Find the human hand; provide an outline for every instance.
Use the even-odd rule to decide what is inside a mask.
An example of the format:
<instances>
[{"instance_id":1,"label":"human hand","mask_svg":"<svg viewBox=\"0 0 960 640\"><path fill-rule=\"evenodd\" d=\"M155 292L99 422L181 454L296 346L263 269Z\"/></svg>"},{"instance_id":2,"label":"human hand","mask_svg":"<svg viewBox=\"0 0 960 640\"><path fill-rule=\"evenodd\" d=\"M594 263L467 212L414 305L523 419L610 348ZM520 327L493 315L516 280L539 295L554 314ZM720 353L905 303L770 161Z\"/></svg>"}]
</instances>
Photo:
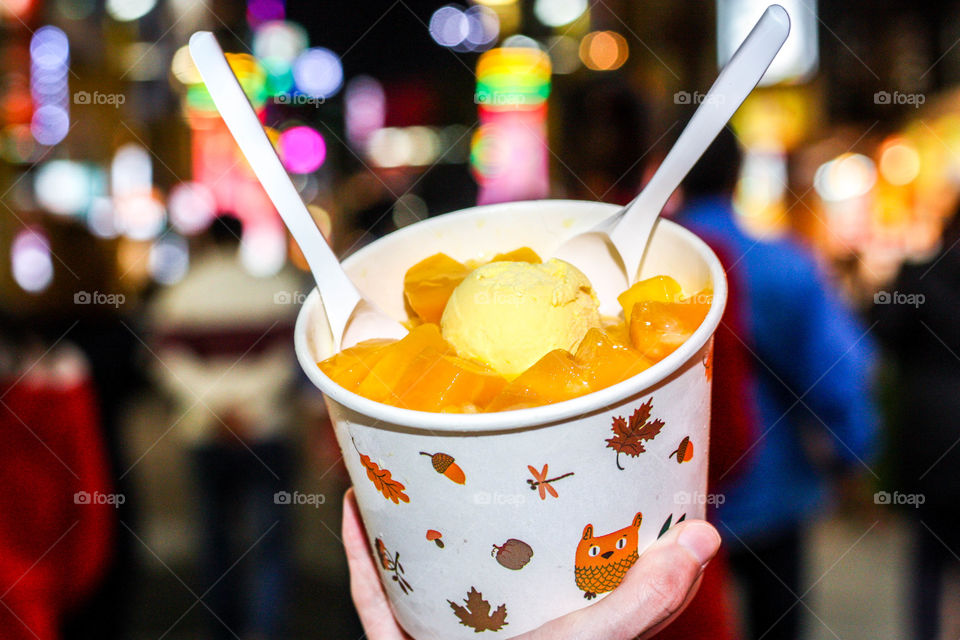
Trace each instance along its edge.
<instances>
[{"instance_id":1,"label":"human hand","mask_svg":"<svg viewBox=\"0 0 960 640\"><path fill-rule=\"evenodd\" d=\"M688 520L673 527L645 551L626 575L621 585L608 596L594 604L551 621L536 629L517 637L517 640L623 640L651 638L670 623L687 605L696 593L703 569L716 553L720 544L720 536L714 528L704 521ZM411 640L394 617L381 583L351 487L345 495L342 534L349 566L351 594L368 640Z\"/></svg>"}]
</instances>

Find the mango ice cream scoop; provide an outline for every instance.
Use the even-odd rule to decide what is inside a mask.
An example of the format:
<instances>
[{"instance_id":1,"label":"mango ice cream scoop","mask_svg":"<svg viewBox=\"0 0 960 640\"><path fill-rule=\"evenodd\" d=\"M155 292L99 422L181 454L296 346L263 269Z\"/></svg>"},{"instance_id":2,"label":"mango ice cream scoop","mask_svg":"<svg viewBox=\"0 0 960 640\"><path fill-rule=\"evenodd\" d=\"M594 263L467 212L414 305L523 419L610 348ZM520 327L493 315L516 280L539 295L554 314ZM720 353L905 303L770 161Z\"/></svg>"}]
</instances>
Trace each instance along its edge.
<instances>
[{"instance_id":1,"label":"mango ice cream scoop","mask_svg":"<svg viewBox=\"0 0 960 640\"><path fill-rule=\"evenodd\" d=\"M494 262L475 269L454 290L442 315L441 326L443 336L461 356L483 362L508 379L515 378L549 352L560 348L573 353L589 329L600 326L597 297L591 284L584 274L571 264L556 259L540 264L521 262Z\"/></svg>"}]
</instances>

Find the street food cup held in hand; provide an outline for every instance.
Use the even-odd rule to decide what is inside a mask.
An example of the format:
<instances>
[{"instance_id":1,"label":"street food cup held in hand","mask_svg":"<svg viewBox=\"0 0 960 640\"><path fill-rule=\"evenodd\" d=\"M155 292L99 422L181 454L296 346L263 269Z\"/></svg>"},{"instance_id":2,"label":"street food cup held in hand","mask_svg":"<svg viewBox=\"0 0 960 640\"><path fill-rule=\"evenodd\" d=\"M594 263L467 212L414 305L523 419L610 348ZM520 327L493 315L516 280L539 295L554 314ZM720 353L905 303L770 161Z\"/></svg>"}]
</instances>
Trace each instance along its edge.
<instances>
[{"instance_id":1,"label":"street food cup held in hand","mask_svg":"<svg viewBox=\"0 0 960 640\"><path fill-rule=\"evenodd\" d=\"M709 248L692 233L671 222L659 220L638 277L671 275L687 293L712 289L711 309L693 335L659 362L635 376L601 390L563 402L513 411L472 414L430 413L384 405L343 389L321 372L317 363L333 355L332 341L316 291L308 297L298 319L295 338L298 357L309 378L323 391L383 583L399 623L417 640L471 638L483 630L508 639L595 601L615 588L643 550L676 521L705 515L712 342L727 297L723 269ZM404 318L403 277L409 267L440 251L460 261L489 259L496 254L528 246L546 258L567 236L593 227L618 208L600 203L551 200L485 206L436 217L404 228L369 245L344 261L345 269L363 293L395 318Z\"/></svg>"}]
</instances>

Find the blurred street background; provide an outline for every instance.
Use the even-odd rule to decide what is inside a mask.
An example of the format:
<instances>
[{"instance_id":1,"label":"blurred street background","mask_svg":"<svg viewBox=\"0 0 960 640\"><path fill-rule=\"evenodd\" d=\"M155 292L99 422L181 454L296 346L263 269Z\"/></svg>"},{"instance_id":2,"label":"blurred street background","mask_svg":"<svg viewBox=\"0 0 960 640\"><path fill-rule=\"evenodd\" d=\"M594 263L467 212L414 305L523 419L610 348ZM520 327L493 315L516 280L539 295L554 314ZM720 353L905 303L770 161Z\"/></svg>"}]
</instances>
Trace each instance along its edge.
<instances>
[{"instance_id":1,"label":"blurred street background","mask_svg":"<svg viewBox=\"0 0 960 640\"><path fill-rule=\"evenodd\" d=\"M0 0L0 495L0 639L360 638L363 632L351 607L340 533L341 496L349 484L320 394L302 375L293 355L291 326L312 282L305 262L221 121L185 47L194 30L213 30L316 221L341 257L406 224L476 204L542 197L628 202L647 180L767 2L750 0L364 0L350 3L283 0ZM783 0L794 22L790 38L760 86L731 121L732 152L711 166L713 177L679 191L665 214L717 234L728 269L743 283L744 345L754 359L760 410L750 442L727 472L735 486L712 513L731 555L728 600L736 638L879 639L960 638L960 473L960 220L960 1ZM758 292L808 290L792 317L771 319ZM526 49L534 64L490 70L477 62L495 48ZM795 339L770 347L765 330L808 321ZM786 598L767 602L772 621L751 611L769 581ZM700 215L708 200L732 215L729 229ZM761 486L777 490L776 507L742 497ZM792 361L817 354L819 368ZM798 262L774 262L787 252Z\"/></svg>"}]
</instances>

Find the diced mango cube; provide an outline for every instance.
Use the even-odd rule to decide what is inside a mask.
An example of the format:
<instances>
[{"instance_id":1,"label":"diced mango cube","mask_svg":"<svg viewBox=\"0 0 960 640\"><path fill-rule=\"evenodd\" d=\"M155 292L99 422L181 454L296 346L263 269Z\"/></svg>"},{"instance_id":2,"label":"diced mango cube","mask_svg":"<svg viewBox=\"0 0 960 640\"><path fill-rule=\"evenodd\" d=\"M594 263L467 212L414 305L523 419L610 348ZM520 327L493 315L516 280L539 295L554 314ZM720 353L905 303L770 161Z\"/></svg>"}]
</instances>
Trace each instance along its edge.
<instances>
[{"instance_id":1,"label":"diced mango cube","mask_svg":"<svg viewBox=\"0 0 960 640\"><path fill-rule=\"evenodd\" d=\"M660 275L637 282L617 297L623 309L625 321L629 322L631 313L634 305L640 302L674 302L680 299L681 291L680 285L671 277Z\"/></svg>"},{"instance_id":2,"label":"diced mango cube","mask_svg":"<svg viewBox=\"0 0 960 640\"><path fill-rule=\"evenodd\" d=\"M558 402L581 396L591 391L589 383L583 375L581 368L571 353L561 349L557 349L548 353L506 386L487 408L488 411L501 411L536 406Z\"/></svg>"},{"instance_id":3,"label":"diced mango cube","mask_svg":"<svg viewBox=\"0 0 960 640\"><path fill-rule=\"evenodd\" d=\"M599 329L591 328L578 347L575 357L581 368L581 374L588 383L592 392L600 390L629 378L648 368L652 363L638 352L625 344L616 342L608 333Z\"/></svg>"},{"instance_id":4,"label":"diced mango cube","mask_svg":"<svg viewBox=\"0 0 960 640\"><path fill-rule=\"evenodd\" d=\"M432 348L444 353L452 353L452 348L443 339L437 324L423 324L411 330L409 334L397 342L385 348L385 352L372 368L370 372L360 383L356 389L356 393L372 400L394 405L398 398L396 391L399 383L418 354L428 348Z\"/></svg>"},{"instance_id":5,"label":"diced mango cube","mask_svg":"<svg viewBox=\"0 0 960 640\"><path fill-rule=\"evenodd\" d=\"M638 303L634 306L630 316L630 335L633 346L644 356L654 361L659 361L671 353L693 334L702 322L710 308L710 303L689 301L677 302L665 302L648 301Z\"/></svg>"},{"instance_id":6,"label":"diced mango cube","mask_svg":"<svg viewBox=\"0 0 960 640\"><path fill-rule=\"evenodd\" d=\"M396 406L415 410L441 412L467 412L487 405L506 385L506 380L490 369L462 358L442 352L434 348L427 348L420 352L414 359L398 384Z\"/></svg>"},{"instance_id":7,"label":"diced mango cube","mask_svg":"<svg viewBox=\"0 0 960 640\"><path fill-rule=\"evenodd\" d=\"M357 387L373 368L386 352L389 346L398 342L392 339L371 339L359 343L353 347L342 351L318 364L322 372L343 388L354 392Z\"/></svg>"},{"instance_id":8,"label":"diced mango cube","mask_svg":"<svg viewBox=\"0 0 960 640\"><path fill-rule=\"evenodd\" d=\"M452 292L471 271L467 266L442 253L438 253L425 259L408 269L404 277L404 294L408 304L421 320L428 323L439 323L445 307Z\"/></svg>"}]
</instances>

